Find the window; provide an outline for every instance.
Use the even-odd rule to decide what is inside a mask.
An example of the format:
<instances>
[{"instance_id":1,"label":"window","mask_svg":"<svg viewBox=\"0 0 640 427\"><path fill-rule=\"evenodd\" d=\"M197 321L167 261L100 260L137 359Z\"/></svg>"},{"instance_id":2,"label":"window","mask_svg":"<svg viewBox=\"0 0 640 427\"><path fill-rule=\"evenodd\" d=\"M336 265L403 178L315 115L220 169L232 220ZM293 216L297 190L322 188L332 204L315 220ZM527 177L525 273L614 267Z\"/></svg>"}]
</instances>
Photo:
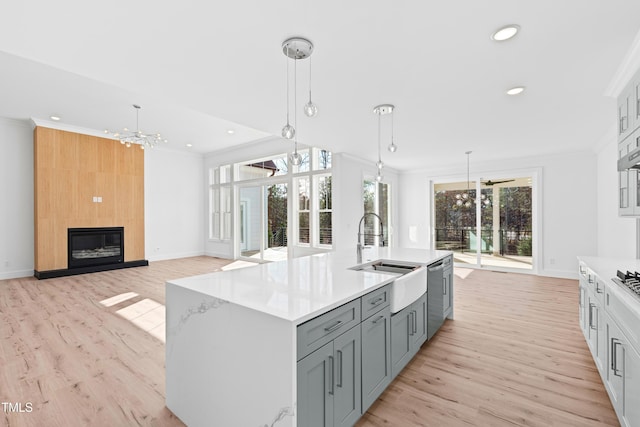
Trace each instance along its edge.
<instances>
[{"instance_id":1,"label":"window","mask_svg":"<svg viewBox=\"0 0 640 427\"><path fill-rule=\"evenodd\" d=\"M209 174L209 182L210 186L209 193L209 210L210 214L209 231L209 238L216 240L231 240L231 165L225 165L218 168L211 168Z\"/></svg>"},{"instance_id":2,"label":"window","mask_svg":"<svg viewBox=\"0 0 640 427\"><path fill-rule=\"evenodd\" d=\"M380 219L377 218L373 215L366 215L364 219L363 236L365 245L382 246L389 246L390 240L389 226L390 220L390 185L386 183L382 183L378 182L374 179L365 179L363 183L364 214L371 213L377 215ZM382 223L382 230L380 230L380 223Z\"/></svg>"},{"instance_id":3,"label":"window","mask_svg":"<svg viewBox=\"0 0 640 427\"><path fill-rule=\"evenodd\" d=\"M297 179L298 183L298 231L297 244L310 244L310 179L307 177Z\"/></svg>"},{"instance_id":4,"label":"window","mask_svg":"<svg viewBox=\"0 0 640 427\"><path fill-rule=\"evenodd\" d=\"M317 177L317 191L318 207L317 211L318 215L318 243L321 245L332 245L332 177L331 175L322 175Z\"/></svg>"}]
</instances>

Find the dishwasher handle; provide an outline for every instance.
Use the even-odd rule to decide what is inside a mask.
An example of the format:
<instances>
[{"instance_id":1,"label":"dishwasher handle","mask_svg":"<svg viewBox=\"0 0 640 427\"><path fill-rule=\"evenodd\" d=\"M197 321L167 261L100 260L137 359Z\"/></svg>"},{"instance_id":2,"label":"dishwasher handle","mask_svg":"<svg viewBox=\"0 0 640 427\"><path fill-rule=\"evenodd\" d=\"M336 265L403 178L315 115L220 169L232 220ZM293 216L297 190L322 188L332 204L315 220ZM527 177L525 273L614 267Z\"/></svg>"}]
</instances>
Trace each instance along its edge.
<instances>
[{"instance_id":1,"label":"dishwasher handle","mask_svg":"<svg viewBox=\"0 0 640 427\"><path fill-rule=\"evenodd\" d=\"M441 270L444 268L443 263L442 261L435 263L428 266L428 271L436 271Z\"/></svg>"}]
</instances>

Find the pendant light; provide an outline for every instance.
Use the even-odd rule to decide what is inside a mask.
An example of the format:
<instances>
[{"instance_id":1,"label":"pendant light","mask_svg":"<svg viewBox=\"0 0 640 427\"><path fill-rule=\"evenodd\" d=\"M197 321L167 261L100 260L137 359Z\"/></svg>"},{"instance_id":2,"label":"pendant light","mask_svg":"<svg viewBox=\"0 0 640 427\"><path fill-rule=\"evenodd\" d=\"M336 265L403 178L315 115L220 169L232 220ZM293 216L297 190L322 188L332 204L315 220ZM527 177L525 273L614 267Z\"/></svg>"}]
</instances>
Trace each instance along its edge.
<instances>
[{"instance_id":1,"label":"pendant light","mask_svg":"<svg viewBox=\"0 0 640 427\"><path fill-rule=\"evenodd\" d=\"M383 179L382 172L384 165L381 159L381 117L384 115L391 115L391 130L392 134L391 139L391 143L389 146L389 151L395 152L397 148L393 142L393 113L395 106L391 104L382 104L374 107L373 112L378 115L378 160L376 163L377 171L376 180L381 183ZM392 149L391 147L395 147Z\"/></svg>"},{"instance_id":2,"label":"pendant light","mask_svg":"<svg viewBox=\"0 0 640 427\"><path fill-rule=\"evenodd\" d=\"M390 153L395 153L397 149L397 147L394 142L393 135L394 135L393 131L394 127L394 117L392 113L391 118L391 143L388 147L388 151L392 152Z\"/></svg>"},{"instance_id":3,"label":"pendant light","mask_svg":"<svg viewBox=\"0 0 640 427\"><path fill-rule=\"evenodd\" d=\"M313 45L309 40L299 37L294 37L284 41L282 45L283 54L287 57L287 122L282 131L282 136L287 139L294 139L294 152L289 155L289 160L292 165L300 165L302 161L302 156L298 153L297 146L297 111L295 107L297 99L297 60L308 58L313 51ZM294 108L294 122L293 127L290 123L289 106L290 99L289 90L289 59L294 59L294 98L293 102ZM304 108L305 114L307 111L307 105L311 105L310 111L314 116L317 112L317 107L311 101L311 91L309 102Z\"/></svg>"},{"instance_id":4,"label":"pendant light","mask_svg":"<svg viewBox=\"0 0 640 427\"><path fill-rule=\"evenodd\" d=\"M472 151L465 152L467 159L467 191L463 193L459 193L455 195L456 201L456 206L461 207L463 206L467 208L471 206L470 189L470 184L469 161L469 157Z\"/></svg>"},{"instance_id":5,"label":"pendant light","mask_svg":"<svg viewBox=\"0 0 640 427\"><path fill-rule=\"evenodd\" d=\"M468 151L464 153L467 155L467 191L465 192L456 194L455 197L456 199L454 207L463 207L468 208L472 206L472 204L477 203L477 197L473 199L470 195L470 164L469 157L472 151ZM487 207L491 205L491 200L484 194L480 194L481 207Z\"/></svg>"},{"instance_id":6,"label":"pendant light","mask_svg":"<svg viewBox=\"0 0 640 427\"><path fill-rule=\"evenodd\" d=\"M318 107L312 102L311 93L311 60L309 57L309 100L307 104L303 107L304 113L309 117L313 117L317 115L318 111Z\"/></svg>"}]
</instances>

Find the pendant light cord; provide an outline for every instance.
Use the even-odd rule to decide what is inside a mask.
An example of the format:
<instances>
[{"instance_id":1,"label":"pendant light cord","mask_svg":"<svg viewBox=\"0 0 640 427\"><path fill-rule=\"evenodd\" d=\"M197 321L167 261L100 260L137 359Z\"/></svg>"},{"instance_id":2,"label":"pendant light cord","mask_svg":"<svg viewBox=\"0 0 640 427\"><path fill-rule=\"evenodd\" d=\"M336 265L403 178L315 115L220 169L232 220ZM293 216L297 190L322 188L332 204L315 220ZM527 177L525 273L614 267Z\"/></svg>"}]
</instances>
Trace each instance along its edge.
<instances>
[{"instance_id":1,"label":"pendant light cord","mask_svg":"<svg viewBox=\"0 0 640 427\"><path fill-rule=\"evenodd\" d=\"M381 114L378 114L378 162L381 162L381 118Z\"/></svg>"},{"instance_id":2,"label":"pendant light cord","mask_svg":"<svg viewBox=\"0 0 640 427\"><path fill-rule=\"evenodd\" d=\"M311 102L311 60L309 55L309 102Z\"/></svg>"},{"instance_id":3,"label":"pendant light cord","mask_svg":"<svg viewBox=\"0 0 640 427\"><path fill-rule=\"evenodd\" d=\"M287 91L286 89L287 97L287 125L289 125L289 103L290 99L289 88L289 84L290 80L289 73L288 59L289 59L288 55L285 55L286 61L286 66L287 86ZM287 45L287 53L289 50L289 45Z\"/></svg>"},{"instance_id":4,"label":"pendant light cord","mask_svg":"<svg viewBox=\"0 0 640 427\"><path fill-rule=\"evenodd\" d=\"M294 126L296 130L298 129L297 124L297 109L295 109L295 107L297 100L297 60L298 54L297 45L296 47L296 54L294 58ZM294 136L294 153L298 154L297 153L297 130Z\"/></svg>"}]
</instances>

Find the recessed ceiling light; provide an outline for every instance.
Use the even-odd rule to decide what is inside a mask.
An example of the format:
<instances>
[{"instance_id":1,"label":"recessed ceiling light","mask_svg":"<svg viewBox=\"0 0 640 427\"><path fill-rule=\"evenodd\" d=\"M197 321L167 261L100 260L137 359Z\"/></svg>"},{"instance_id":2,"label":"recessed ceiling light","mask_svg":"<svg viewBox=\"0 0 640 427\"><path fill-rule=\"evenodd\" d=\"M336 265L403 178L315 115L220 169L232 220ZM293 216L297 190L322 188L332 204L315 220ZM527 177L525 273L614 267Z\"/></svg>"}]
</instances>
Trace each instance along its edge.
<instances>
[{"instance_id":1,"label":"recessed ceiling light","mask_svg":"<svg viewBox=\"0 0 640 427\"><path fill-rule=\"evenodd\" d=\"M50 118L51 120L55 121L59 121L62 119L59 116L55 115L51 115Z\"/></svg>"},{"instance_id":2,"label":"recessed ceiling light","mask_svg":"<svg viewBox=\"0 0 640 427\"><path fill-rule=\"evenodd\" d=\"M505 41L510 39L516 35L519 32L520 28L518 25L512 24L513 25L508 25L501 28L496 31L491 35L491 39L495 41Z\"/></svg>"},{"instance_id":3,"label":"recessed ceiling light","mask_svg":"<svg viewBox=\"0 0 640 427\"><path fill-rule=\"evenodd\" d=\"M193 145L194 144L188 143L187 142L186 147L191 148Z\"/></svg>"},{"instance_id":4,"label":"recessed ceiling light","mask_svg":"<svg viewBox=\"0 0 640 427\"><path fill-rule=\"evenodd\" d=\"M511 95L518 95L524 92L525 88L524 86L519 86L508 89L506 92L506 94Z\"/></svg>"},{"instance_id":5,"label":"recessed ceiling light","mask_svg":"<svg viewBox=\"0 0 640 427\"><path fill-rule=\"evenodd\" d=\"M229 129L228 128L227 133L231 135L235 133L235 130L233 129Z\"/></svg>"}]
</instances>

